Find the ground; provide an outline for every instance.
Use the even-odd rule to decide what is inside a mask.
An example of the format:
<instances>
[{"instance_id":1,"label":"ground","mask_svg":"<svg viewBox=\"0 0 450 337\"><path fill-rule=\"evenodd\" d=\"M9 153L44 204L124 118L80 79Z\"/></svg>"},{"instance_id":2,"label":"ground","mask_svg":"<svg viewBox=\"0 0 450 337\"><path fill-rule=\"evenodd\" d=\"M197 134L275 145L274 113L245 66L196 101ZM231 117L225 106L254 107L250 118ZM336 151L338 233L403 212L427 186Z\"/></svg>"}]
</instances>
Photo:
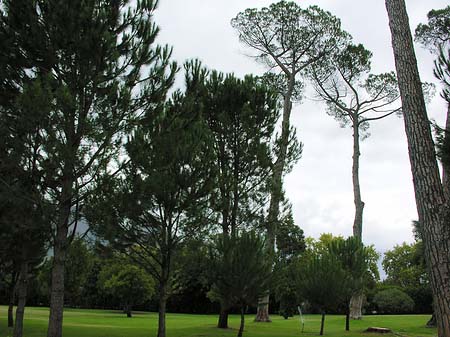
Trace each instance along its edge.
<instances>
[{"instance_id":1,"label":"ground","mask_svg":"<svg viewBox=\"0 0 450 337\"><path fill-rule=\"evenodd\" d=\"M157 321L157 313L136 313L133 318L128 318L122 313L117 311L65 309L64 318L64 337L156 337ZM325 330L324 336L335 337L369 337L373 336L402 337L421 337L436 336L436 330L424 327L430 315L365 316L362 321L351 321L351 332L344 332L345 322L344 316L331 315L326 317ZM167 337L221 337L236 336L240 317L233 315L229 318L231 329L223 330L215 328L217 316L208 315L167 314ZM273 323L253 323L254 315L247 315L246 320L246 326L243 337L269 337L317 336L319 332L320 320L320 315L306 315L304 331L302 334L298 316L285 321L281 316L272 316ZM42 337L46 335L48 308L26 308L24 337ZM6 328L7 307L0 306L0 337L8 337L12 336L12 331ZM395 334L383 335L362 333L369 326L387 327L393 330Z\"/></svg>"}]
</instances>

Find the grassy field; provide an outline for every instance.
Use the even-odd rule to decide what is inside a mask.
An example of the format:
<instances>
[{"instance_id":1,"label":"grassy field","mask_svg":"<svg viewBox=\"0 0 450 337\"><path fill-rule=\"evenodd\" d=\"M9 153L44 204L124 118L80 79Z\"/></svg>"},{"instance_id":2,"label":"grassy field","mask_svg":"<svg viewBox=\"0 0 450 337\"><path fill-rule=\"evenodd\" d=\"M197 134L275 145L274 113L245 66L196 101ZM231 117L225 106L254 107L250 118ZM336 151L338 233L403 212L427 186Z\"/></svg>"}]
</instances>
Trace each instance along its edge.
<instances>
[{"instance_id":1,"label":"grassy field","mask_svg":"<svg viewBox=\"0 0 450 337\"><path fill-rule=\"evenodd\" d=\"M127 318L123 313L115 311L66 309L64 317L64 337L151 337L156 336L157 322L157 313L136 313L133 318ZM361 321L351 321L351 332L344 332L345 316L335 316L329 315L326 319L324 335L332 337L361 336L368 337L377 335L362 332L369 326L387 327L393 330L394 334L381 336L397 336L419 337L436 336L436 330L423 327L430 316L418 315L386 316L367 316ZM231 329L223 330L215 328L217 316L209 315L167 314L167 337L223 337L236 336L240 317L232 315L230 319ZM248 315L246 319L245 337L253 337L274 336L279 337L308 336L314 336L318 335L320 323L320 315L306 315L304 332L300 333L300 325L298 317L285 320L278 316L272 316L273 323L253 323L253 315ZM48 308L27 308L25 320L24 337L45 337L48 319ZM6 307L0 306L0 337L8 337L13 334L6 326Z\"/></svg>"}]
</instances>

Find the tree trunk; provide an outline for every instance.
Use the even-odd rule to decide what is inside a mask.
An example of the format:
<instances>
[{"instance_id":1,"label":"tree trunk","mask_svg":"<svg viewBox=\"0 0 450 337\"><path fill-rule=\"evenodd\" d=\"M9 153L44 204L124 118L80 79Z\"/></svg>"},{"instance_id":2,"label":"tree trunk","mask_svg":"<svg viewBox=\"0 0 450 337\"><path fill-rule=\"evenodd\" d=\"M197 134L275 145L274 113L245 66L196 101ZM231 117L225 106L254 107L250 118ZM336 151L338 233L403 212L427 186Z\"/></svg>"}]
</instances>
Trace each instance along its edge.
<instances>
[{"instance_id":1,"label":"tree trunk","mask_svg":"<svg viewBox=\"0 0 450 337\"><path fill-rule=\"evenodd\" d=\"M359 131L359 126L357 118L355 115L353 125L353 153L352 174L353 190L354 194L355 214L353 226L353 236L358 238L362 241L362 232L363 216L364 202L362 201L361 194L359 176L359 160L360 156Z\"/></svg>"},{"instance_id":2,"label":"tree trunk","mask_svg":"<svg viewBox=\"0 0 450 337\"><path fill-rule=\"evenodd\" d=\"M243 331L244 331L245 317L245 311L243 305L241 308L241 315L240 326L239 331L237 337L242 337Z\"/></svg>"},{"instance_id":3,"label":"tree trunk","mask_svg":"<svg viewBox=\"0 0 450 337\"><path fill-rule=\"evenodd\" d=\"M225 307L221 304L220 312L219 317L217 328L227 329L228 327L228 310L224 308Z\"/></svg>"},{"instance_id":4,"label":"tree trunk","mask_svg":"<svg viewBox=\"0 0 450 337\"><path fill-rule=\"evenodd\" d=\"M257 315L255 319L255 322L271 322L269 315L269 299L270 301L269 293L267 293L259 298L258 302L257 311Z\"/></svg>"},{"instance_id":5,"label":"tree trunk","mask_svg":"<svg viewBox=\"0 0 450 337\"><path fill-rule=\"evenodd\" d=\"M13 333L13 337L22 337L23 333L23 323L26 301L27 294L28 276L28 261L22 261L21 266L17 288L17 295L18 299L16 313L16 321L14 327Z\"/></svg>"},{"instance_id":6,"label":"tree trunk","mask_svg":"<svg viewBox=\"0 0 450 337\"><path fill-rule=\"evenodd\" d=\"M64 283L65 263L68 241L67 235L71 201L67 194L70 188L67 183L63 189L60 204L60 211L54 244L54 251L52 271L50 302L50 311L47 337L62 337L63 312L64 306Z\"/></svg>"},{"instance_id":7,"label":"tree trunk","mask_svg":"<svg viewBox=\"0 0 450 337\"><path fill-rule=\"evenodd\" d=\"M362 234L363 218L364 202L362 201L359 177L360 140L359 126L357 113L353 117L353 141L352 174L352 179L354 196L355 214L353 226L353 236L360 239L362 242ZM359 293L352 296L350 303L350 317L353 319L362 319L362 310L363 294Z\"/></svg>"},{"instance_id":8,"label":"tree trunk","mask_svg":"<svg viewBox=\"0 0 450 337\"><path fill-rule=\"evenodd\" d=\"M433 328L437 327L436 317L434 313L433 313L431 317L427 323L426 322L426 327Z\"/></svg>"},{"instance_id":9,"label":"tree trunk","mask_svg":"<svg viewBox=\"0 0 450 337\"><path fill-rule=\"evenodd\" d=\"M350 330L350 313L348 308L346 312L346 317L345 330L348 331Z\"/></svg>"},{"instance_id":10,"label":"tree trunk","mask_svg":"<svg viewBox=\"0 0 450 337\"><path fill-rule=\"evenodd\" d=\"M350 318L358 320L362 319L362 307L364 299L364 294L362 293L355 293L351 298L349 306L350 310Z\"/></svg>"},{"instance_id":11,"label":"tree trunk","mask_svg":"<svg viewBox=\"0 0 450 337\"><path fill-rule=\"evenodd\" d=\"M291 74L289 77L289 82L288 89L284 97L283 108L282 127L279 145L279 154L273 168L271 183L271 194L267 222L267 234L269 249L273 252L275 248L275 240L277 228L277 224L279 215L279 205L282 198L282 180L286 162L287 152L289 144L290 126L290 116L292 109L292 104L291 100L295 82L295 74ZM271 322L269 315L269 298L270 294L261 296L258 302L257 311L255 322Z\"/></svg>"},{"instance_id":12,"label":"tree trunk","mask_svg":"<svg viewBox=\"0 0 450 337\"><path fill-rule=\"evenodd\" d=\"M321 320L320 335L323 335L324 329L325 316L325 312L322 312Z\"/></svg>"},{"instance_id":13,"label":"tree trunk","mask_svg":"<svg viewBox=\"0 0 450 337\"><path fill-rule=\"evenodd\" d=\"M129 304L125 305L125 312L128 318L131 318L132 316L132 309L131 305L127 305Z\"/></svg>"},{"instance_id":14,"label":"tree trunk","mask_svg":"<svg viewBox=\"0 0 450 337\"><path fill-rule=\"evenodd\" d=\"M8 327L12 328L14 325L14 316L13 312L15 296L15 281L12 281L10 288L9 304L8 309Z\"/></svg>"},{"instance_id":15,"label":"tree trunk","mask_svg":"<svg viewBox=\"0 0 450 337\"><path fill-rule=\"evenodd\" d=\"M157 337L165 337L166 335L166 314L167 292L167 284L165 280L161 280L160 282L159 293L159 311L158 324L158 328Z\"/></svg>"},{"instance_id":16,"label":"tree trunk","mask_svg":"<svg viewBox=\"0 0 450 337\"><path fill-rule=\"evenodd\" d=\"M450 240L449 211L439 173L429 121L426 111L420 78L418 70L406 8L404 0L386 0L386 6L388 14L400 92L402 100L404 120L416 198L419 220L423 226L423 238L425 249L425 255L430 276L430 284L432 290L439 337L450 337L450 265L449 244Z\"/></svg>"}]
</instances>

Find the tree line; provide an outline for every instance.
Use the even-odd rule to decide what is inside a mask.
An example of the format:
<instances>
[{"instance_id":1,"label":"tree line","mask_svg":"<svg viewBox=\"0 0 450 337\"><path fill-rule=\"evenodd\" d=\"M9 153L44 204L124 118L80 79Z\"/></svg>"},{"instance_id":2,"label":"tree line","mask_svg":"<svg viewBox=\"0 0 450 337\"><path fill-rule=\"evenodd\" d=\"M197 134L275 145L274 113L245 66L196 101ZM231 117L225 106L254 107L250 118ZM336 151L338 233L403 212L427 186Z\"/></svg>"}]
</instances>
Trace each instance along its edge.
<instances>
[{"instance_id":1,"label":"tree line","mask_svg":"<svg viewBox=\"0 0 450 337\"><path fill-rule=\"evenodd\" d=\"M424 134L415 139L415 103L408 105L404 73L399 62L396 74L370 74L370 53L341 28L340 19L314 5L304 9L292 2L281 1L266 8L245 10L231 21L241 41L256 52L256 58L272 69L262 76L248 75L241 79L209 69L196 60L186 61L182 67L172 60L172 48L156 44L159 29L153 21L156 0L118 1L4 0L0 2L0 173L1 269L7 280L10 302L18 301L13 336L22 337L24 313L31 274L47 269L50 314L47 337L62 337L63 308L69 295L71 276L66 272L75 259L70 250L81 243L79 236L96 238L110 258L93 284L105 294L112 293L130 316L133 298L149 296L157 289L159 317L158 337L164 337L167 303L177 285L177 265L193 256L185 248L197 240L205 243L206 268L213 271L200 286L210 285L209 296L220 304L219 328L227 328L229 311L236 306L242 314L240 336L243 332L245 307L258 301L257 321L269 321L270 290L278 292L269 282L286 272L284 281L302 285L304 299L318 306L323 315L345 303L347 317L360 317L365 282L371 256L362 243L363 204L359 183L359 143L371 122L401 111L405 117L426 261L433 261L429 271L440 335L448 328L445 322L445 249L448 240L436 204L445 208L446 148L448 137L441 129L441 156L444 168L443 184L433 163L436 158L429 125L423 128ZM318 96L326 102L329 114L353 129L353 180L355 211L354 238L334 241L314 254L303 254L303 232L293 224L291 208L283 190L283 178L301 156L302 145L289 121L293 103L301 100L305 84L312 84ZM443 97L448 100L448 38L440 30L448 19L448 9L430 12L429 24L420 26L415 34L422 43L439 51L435 74L444 84ZM184 74L184 89L172 89L177 73ZM415 77L416 93L423 98L422 83ZM280 248L285 234L288 243L289 253ZM292 267L300 268L306 272L288 274ZM424 103L420 118L427 123ZM296 281L297 274L306 276Z\"/></svg>"}]
</instances>

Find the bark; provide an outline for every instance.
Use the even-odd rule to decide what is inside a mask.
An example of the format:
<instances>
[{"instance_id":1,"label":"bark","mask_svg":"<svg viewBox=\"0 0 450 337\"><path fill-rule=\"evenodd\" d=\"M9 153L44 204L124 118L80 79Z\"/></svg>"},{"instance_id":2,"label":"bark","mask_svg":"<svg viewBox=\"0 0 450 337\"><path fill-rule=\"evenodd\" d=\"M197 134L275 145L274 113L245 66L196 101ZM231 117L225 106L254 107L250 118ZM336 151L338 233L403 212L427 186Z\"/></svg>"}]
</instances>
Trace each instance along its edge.
<instances>
[{"instance_id":1,"label":"bark","mask_svg":"<svg viewBox=\"0 0 450 337\"><path fill-rule=\"evenodd\" d=\"M257 311L257 315L255 319L255 322L271 322L269 314L269 299L270 301L269 293L267 293L259 298L258 303Z\"/></svg>"},{"instance_id":2,"label":"bark","mask_svg":"<svg viewBox=\"0 0 450 337\"><path fill-rule=\"evenodd\" d=\"M23 323L26 301L27 294L28 276L28 262L24 260L21 264L19 279L17 287L17 298L16 321L14 327L13 333L13 337L22 337L23 333Z\"/></svg>"},{"instance_id":3,"label":"bark","mask_svg":"<svg viewBox=\"0 0 450 337\"><path fill-rule=\"evenodd\" d=\"M353 146L352 169L352 179L354 196L355 214L353 226L353 236L362 240L363 213L364 207L364 202L362 201L359 177L360 140L359 127L357 114L353 116ZM362 305L363 293L353 295L350 302L350 317L353 319L362 319Z\"/></svg>"},{"instance_id":4,"label":"bark","mask_svg":"<svg viewBox=\"0 0 450 337\"><path fill-rule=\"evenodd\" d=\"M288 146L289 146L290 124L290 116L292 109L292 104L291 100L295 83L295 72L293 72L289 77L289 83L287 91L284 97L283 108L282 126L281 135L279 143L279 154L273 168L271 192L267 223L267 237L270 251L274 251L275 247L275 240L277 228L277 223L279 215L279 205L282 198L282 179L285 168ZM269 315L269 294L261 296L258 302L257 313L255 320L255 322L271 322Z\"/></svg>"},{"instance_id":5,"label":"bark","mask_svg":"<svg viewBox=\"0 0 450 337\"><path fill-rule=\"evenodd\" d=\"M217 327L219 328L226 329L228 328L228 314L229 316L228 310L223 307L223 305L221 305L221 306L218 323Z\"/></svg>"},{"instance_id":6,"label":"bark","mask_svg":"<svg viewBox=\"0 0 450 337\"><path fill-rule=\"evenodd\" d=\"M436 317L434 313L433 313L431 317L427 323L426 322L426 327L433 328L435 328L437 326Z\"/></svg>"},{"instance_id":7,"label":"bark","mask_svg":"<svg viewBox=\"0 0 450 337\"><path fill-rule=\"evenodd\" d=\"M363 216L364 202L362 201L359 177L359 169L360 147L359 125L358 123L357 116L355 116L353 124L353 153L352 174L353 190L354 194L355 214L353 226L353 236L358 238L362 241L362 230Z\"/></svg>"},{"instance_id":8,"label":"bark","mask_svg":"<svg viewBox=\"0 0 450 337\"><path fill-rule=\"evenodd\" d=\"M323 311L321 318L321 324L320 331L320 335L323 335L324 330L325 314Z\"/></svg>"},{"instance_id":9,"label":"bark","mask_svg":"<svg viewBox=\"0 0 450 337\"><path fill-rule=\"evenodd\" d=\"M443 184L444 194L448 204L450 201L450 162L449 158L444 159L446 160L442 160L442 180ZM444 142L444 151L448 151L448 149L450 149L449 143L450 145L450 104L448 104L447 107L447 112L445 129Z\"/></svg>"},{"instance_id":10,"label":"bark","mask_svg":"<svg viewBox=\"0 0 450 337\"><path fill-rule=\"evenodd\" d=\"M158 324L158 328L157 337L165 337L166 335L166 315L167 293L167 284L165 280L161 280L160 282L159 293L160 297L159 298L159 311Z\"/></svg>"},{"instance_id":11,"label":"bark","mask_svg":"<svg viewBox=\"0 0 450 337\"><path fill-rule=\"evenodd\" d=\"M241 315L240 326L239 331L237 337L242 337L242 336L244 329L245 322L244 307L242 307L241 310Z\"/></svg>"},{"instance_id":12,"label":"bark","mask_svg":"<svg viewBox=\"0 0 450 337\"><path fill-rule=\"evenodd\" d=\"M350 314L349 310L347 310L346 315L346 317L345 330L348 331L350 330Z\"/></svg>"},{"instance_id":13,"label":"bark","mask_svg":"<svg viewBox=\"0 0 450 337\"><path fill-rule=\"evenodd\" d=\"M60 201L60 207L57 230L54 240L54 251L52 271L51 291L50 298L50 311L47 337L62 337L63 312L64 306L64 284L65 262L67 250L68 240L67 236L68 232L68 226L71 204L70 190L72 185L70 180L66 180L63 186Z\"/></svg>"},{"instance_id":14,"label":"bark","mask_svg":"<svg viewBox=\"0 0 450 337\"><path fill-rule=\"evenodd\" d=\"M402 100L404 120L416 198L419 220L423 225L423 238L425 249L425 255L430 276L430 284L432 290L439 337L450 337L450 267L449 244L450 240L449 213L443 188L440 178L430 126L426 111L410 28L404 0L386 0L386 5L392 37L392 41L400 91Z\"/></svg>"},{"instance_id":15,"label":"bark","mask_svg":"<svg viewBox=\"0 0 450 337\"><path fill-rule=\"evenodd\" d=\"M14 283L16 282L12 282L10 288L9 304L8 309L8 327L10 327L10 328L14 326L14 316L13 312L15 297L15 287Z\"/></svg>"},{"instance_id":16,"label":"bark","mask_svg":"<svg viewBox=\"0 0 450 337\"><path fill-rule=\"evenodd\" d=\"M350 309L350 318L353 319L360 320L362 317L362 307L364 298L364 294L362 293L355 293L352 297L350 301L349 307Z\"/></svg>"}]
</instances>

